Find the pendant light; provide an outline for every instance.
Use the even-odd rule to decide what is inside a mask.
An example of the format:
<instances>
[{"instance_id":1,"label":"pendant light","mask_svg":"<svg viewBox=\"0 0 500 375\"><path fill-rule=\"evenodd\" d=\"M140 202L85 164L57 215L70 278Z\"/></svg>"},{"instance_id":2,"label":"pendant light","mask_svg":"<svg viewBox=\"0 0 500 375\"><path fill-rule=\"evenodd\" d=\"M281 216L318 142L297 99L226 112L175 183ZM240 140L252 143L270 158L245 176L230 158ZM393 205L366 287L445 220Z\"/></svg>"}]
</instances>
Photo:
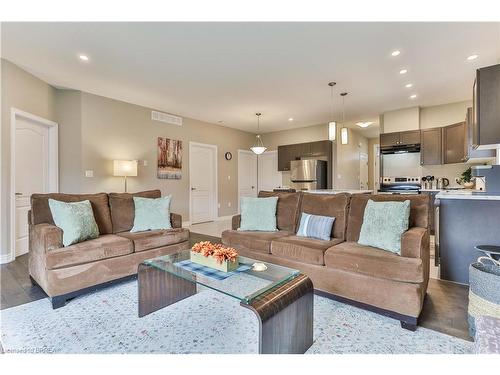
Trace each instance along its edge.
<instances>
[{"instance_id":1,"label":"pendant light","mask_svg":"<svg viewBox=\"0 0 500 375\"><path fill-rule=\"evenodd\" d=\"M343 126L341 130L341 144L343 145L347 145L349 141L348 136L349 136L348 129L347 127ZM344 92L340 94L342 98L342 123L344 126L345 122L345 97L349 94L346 92Z\"/></svg>"},{"instance_id":2,"label":"pendant light","mask_svg":"<svg viewBox=\"0 0 500 375\"><path fill-rule=\"evenodd\" d=\"M259 155L265 152L267 148L264 145L260 134L256 134L256 140L254 144L250 149L253 152L257 155ZM256 113L258 125L257 133L259 133L260 127L260 119L261 113Z\"/></svg>"},{"instance_id":3,"label":"pendant light","mask_svg":"<svg viewBox=\"0 0 500 375\"><path fill-rule=\"evenodd\" d=\"M331 120L328 124L328 138L331 142L336 140L337 126L336 121L334 121L334 87L336 84L336 82L329 82L328 84L331 88L331 113L330 120Z\"/></svg>"}]
</instances>

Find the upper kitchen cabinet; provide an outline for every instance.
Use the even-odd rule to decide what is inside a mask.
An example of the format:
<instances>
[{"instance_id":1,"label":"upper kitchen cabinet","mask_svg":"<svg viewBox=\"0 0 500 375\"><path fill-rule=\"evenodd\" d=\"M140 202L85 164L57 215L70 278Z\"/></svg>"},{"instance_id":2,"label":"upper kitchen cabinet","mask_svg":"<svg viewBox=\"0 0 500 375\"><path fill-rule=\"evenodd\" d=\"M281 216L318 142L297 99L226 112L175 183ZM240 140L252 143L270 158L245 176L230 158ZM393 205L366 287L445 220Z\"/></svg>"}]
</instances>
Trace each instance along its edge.
<instances>
[{"instance_id":1,"label":"upper kitchen cabinet","mask_svg":"<svg viewBox=\"0 0 500 375\"><path fill-rule=\"evenodd\" d=\"M477 70L476 75L473 92L473 143L474 147L481 146L491 146L500 144L500 64L483 68Z\"/></svg>"},{"instance_id":2,"label":"upper kitchen cabinet","mask_svg":"<svg viewBox=\"0 0 500 375\"><path fill-rule=\"evenodd\" d=\"M316 157L324 158L331 162L332 156L332 142L327 140L323 141L320 141L296 144L278 146L278 171L290 171L290 161L305 158L318 158Z\"/></svg>"},{"instance_id":3,"label":"upper kitchen cabinet","mask_svg":"<svg viewBox=\"0 0 500 375\"><path fill-rule=\"evenodd\" d=\"M466 124L467 123L463 122L458 123L443 127L442 133L443 141L443 164L463 163L466 159L466 141L465 136Z\"/></svg>"},{"instance_id":4,"label":"upper kitchen cabinet","mask_svg":"<svg viewBox=\"0 0 500 375\"><path fill-rule=\"evenodd\" d=\"M290 160L294 160L295 159L291 156L293 155L293 150L288 146L278 146L278 171L290 171Z\"/></svg>"},{"instance_id":5,"label":"upper kitchen cabinet","mask_svg":"<svg viewBox=\"0 0 500 375\"><path fill-rule=\"evenodd\" d=\"M421 142L420 157L421 155L421 165L437 165L442 164L442 128L433 128L429 129L422 129L420 138Z\"/></svg>"},{"instance_id":6,"label":"upper kitchen cabinet","mask_svg":"<svg viewBox=\"0 0 500 375\"><path fill-rule=\"evenodd\" d=\"M386 133L380 134L380 147L390 147L395 146L399 144L400 137L400 133L398 132L394 132L396 133Z\"/></svg>"},{"instance_id":7,"label":"upper kitchen cabinet","mask_svg":"<svg viewBox=\"0 0 500 375\"><path fill-rule=\"evenodd\" d=\"M398 146L418 144L420 143L420 130L414 130L416 131L397 132L380 134L380 147L383 148Z\"/></svg>"},{"instance_id":8,"label":"upper kitchen cabinet","mask_svg":"<svg viewBox=\"0 0 500 375\"><path fill-rule=\"evenodd\" d=\"M494 159L496 155L496 151L492 149L479 150L474 148L473 143L473 108L471 107L467 109L465 125L465 144L466 149L465 160L470 162L481 163L488 162Z\"/></svg>"}]
</instances>

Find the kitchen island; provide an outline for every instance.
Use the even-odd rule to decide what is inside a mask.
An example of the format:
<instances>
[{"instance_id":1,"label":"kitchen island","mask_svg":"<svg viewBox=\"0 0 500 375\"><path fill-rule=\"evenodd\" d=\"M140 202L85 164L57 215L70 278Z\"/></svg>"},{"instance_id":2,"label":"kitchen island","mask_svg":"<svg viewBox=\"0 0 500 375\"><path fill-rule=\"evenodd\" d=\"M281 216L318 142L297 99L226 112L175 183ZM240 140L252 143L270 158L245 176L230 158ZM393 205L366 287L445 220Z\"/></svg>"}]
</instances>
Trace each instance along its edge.
<instances>
[{"instance_id":1,"label":"kitchen island","mask_svg":"<svg viewBox=\"0 0 500 375\"><path fill-rule=\"evenodd\" d=\"M436 259L440 265L440 275L442 279L453 281L465 284L469 284L468 273L468 266L484 254L474 249L478 245L500 245L500 193L490 193L471 190L462 190L458 191L448 190L439 192L436 196L435 204L439 218L439 225L436 232Z\"/></svg>"}]
</instances>

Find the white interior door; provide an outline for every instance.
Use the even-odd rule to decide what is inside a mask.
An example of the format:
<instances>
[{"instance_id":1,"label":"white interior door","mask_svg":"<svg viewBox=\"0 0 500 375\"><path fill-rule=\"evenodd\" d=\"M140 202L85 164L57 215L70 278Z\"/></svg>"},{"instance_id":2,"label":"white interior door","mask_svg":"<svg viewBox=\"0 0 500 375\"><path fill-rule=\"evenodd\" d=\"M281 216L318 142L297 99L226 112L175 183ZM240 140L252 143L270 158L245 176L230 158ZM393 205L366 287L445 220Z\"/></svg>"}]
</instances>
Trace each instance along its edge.
<instances>
[{"instance_id":1,"label":"white interior door","mask_svg":"<svg viewBox=\"0 0 500 375\"><path fill-rule=\"evenodd\" d=\"M15 220L15 255L18 256L28 252L28 225L27 214L30 209L30 196L34 193L45 193L49 192L49 162L50 158L49 137L49 128L44 125L22 117L16 118L15 129Z\"/></svg>"},{"instance_id":2,"label":"white interior door","mask_svg":"<svg viewBox=\"0 0 500 375\"><path fill-rule=\"evenodd\" d=\"M360 153L359 158L360 156L360 180L359 178L360 185L360 189L365 190L369 189L368 188L368 174L369 176L368 169L368 154L366 153Z\"/></svg>"},{"instance_id":3,"label":"white interior door","mask_svg":"<svg viewBox=\"0 0 500 375\"><path fill-rule=\"evenodd\" d=\"M240 212L240 197L256 197L258 192L257 191L257 155L250 151L244 150L238 150L238 197L239 195L238 204L238 212Z\"/></svg>"},{"instance_id":4,"label":"white interior door","mask_svg":"<svg viewBox=\"0 0 500 375\"><path fill-rule=\"evenodd\" d=\"M262 190L271 191L276 188L282 185L282 174L278 170L278 160L277 151L270 151L262 154L258 156L258 191Z\"/></svg>"},{"instance_id":5,"label":"white interior door","mask_svg":"<svg viewBox=\"0 0 500 375\"><path fill-rule=\"evenodd\" d=\"M217 147L213 145L202 144L191 142L189 155L190 183L190 220L192 224L211 221L215 219L217 215Z\"/></svg>"}]
</instances>

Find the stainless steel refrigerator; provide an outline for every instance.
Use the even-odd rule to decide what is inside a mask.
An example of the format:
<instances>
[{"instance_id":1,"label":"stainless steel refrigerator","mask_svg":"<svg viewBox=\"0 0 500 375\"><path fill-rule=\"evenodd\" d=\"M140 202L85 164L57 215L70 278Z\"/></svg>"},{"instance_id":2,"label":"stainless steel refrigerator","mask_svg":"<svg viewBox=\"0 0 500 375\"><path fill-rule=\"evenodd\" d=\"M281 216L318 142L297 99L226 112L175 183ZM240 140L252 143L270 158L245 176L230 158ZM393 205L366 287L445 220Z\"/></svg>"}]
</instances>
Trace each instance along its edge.
<instances>
[{"instance_id":1,"label":"stainless steel refrigerator","mask_svg":"<svg viewBox=\"0 0 500 375\"><path fill-rule=\"evenodd\" d=\"M290 162L291 178L291 187L298 190L308 190L327 189L327 162L323 160L308 159L306 160L294 160Z\"/></svg>"}]
</instances>

